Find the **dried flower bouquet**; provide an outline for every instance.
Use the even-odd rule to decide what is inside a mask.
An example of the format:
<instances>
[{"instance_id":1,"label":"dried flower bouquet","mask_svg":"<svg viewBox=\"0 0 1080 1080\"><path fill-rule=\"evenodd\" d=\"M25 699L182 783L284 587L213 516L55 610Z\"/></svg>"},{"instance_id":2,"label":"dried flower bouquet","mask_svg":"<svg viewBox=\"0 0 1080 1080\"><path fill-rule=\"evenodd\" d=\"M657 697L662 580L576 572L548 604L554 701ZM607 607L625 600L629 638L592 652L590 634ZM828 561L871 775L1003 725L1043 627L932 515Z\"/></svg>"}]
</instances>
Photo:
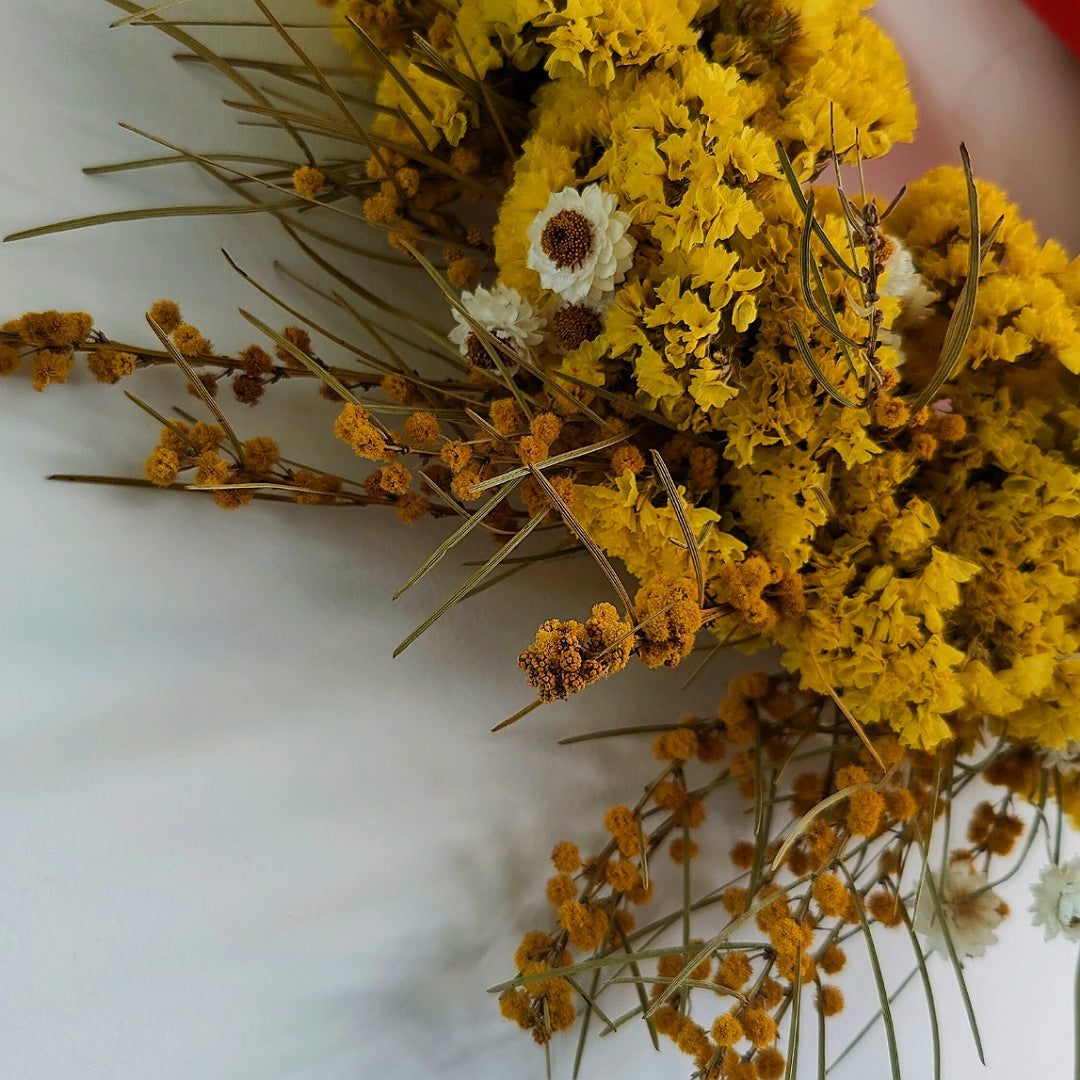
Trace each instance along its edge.
<instances>
[{"instance_id":1,"label":"dried flower bouquet","mask_svg":"<svg viewBox=\"0 0 1080 1080\"><path fill-rule=\"evenodd\" d=\"M155 27L232 83L233 107L287 139L289 155L211 155L152 136L158 156L125 167L189 160L227 188L220 204L96 215L29 230L18 238L158 214L270 214L319 275L311 284L355 321L348 337L305 315L301 302L251 282L288 314L278 327L245 313L253 343L220 352L170 299L150 304L144 342L114 340L84 312L33 311L0 326L0 374L28 369L36 390L65 382L80 356L98 382L116 384L149 367L178 367L195 400L171 413L129 394L161 426L142 478L74 477L197 493L230 510L258 500L391 509L401 522L450 518L445 539L400 590L410 588L470 535L488 532L494 551L398 647L404 650L465 598L535 561L582 556L596 561L611 588L574 616L547 619L517 656L531 699L499 728L636 664L704 671L722 648L777 649L781 663L731 680L715 712L581 734L580 739L649 737L655 774L575 838L552 838L549 923L524 935L496 992L500 1011L549 1053L558 1033L577 1026L576 1076L588 1034L643 1020L653 1041L673 1040L699 1080L774 1080L795 1076L801 1042L815 1043L824 1076L827 1020L845 1005L838 978L853 947L868 953L893 1077L901 1058L875 927L906 935L931 1018L930 1076L942 1071L928 951L948 957L981 1044L966 986L967 958L985 954L1008 908L996 891L1036 844L1047 852L1032 911L1048 937L1080 938L1080 860L1063 857L1062 830L1080 821L1080 261L1038 235L1001 190L975 179L966 153L882 199L866 190L862 163L913 137L916 117L898 50L854 0L346 0L326 6L351 64L320 65L264 0L243 6L289 50L290 60L230 60L199 40L178 2L148 6L111 0L129 22ZM333 434L371 467L361 481L293 461L268 434L240 437L240 415L282 383L308 381L334 406ZM720 861L696 839L711 805L731 814L742 800L746 835ZM408 268L428 293L408 310L386 300L368 266ZM964 821L953 821L954 802L981 792Z\"/></svg>"}]
</instances>

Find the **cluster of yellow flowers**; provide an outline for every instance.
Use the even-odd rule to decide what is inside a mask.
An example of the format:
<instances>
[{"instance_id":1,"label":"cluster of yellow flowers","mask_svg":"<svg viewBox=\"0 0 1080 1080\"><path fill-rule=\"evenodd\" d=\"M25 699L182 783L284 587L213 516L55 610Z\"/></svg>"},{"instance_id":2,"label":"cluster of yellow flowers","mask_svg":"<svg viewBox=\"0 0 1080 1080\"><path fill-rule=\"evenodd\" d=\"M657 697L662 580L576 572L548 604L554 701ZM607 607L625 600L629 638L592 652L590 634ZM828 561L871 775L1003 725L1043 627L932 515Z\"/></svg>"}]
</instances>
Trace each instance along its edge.
<instances>
[{"instance_id":1,"label":"cluster of yellow flowers","mask_svg":"<svg viewBox=\"0 0 1080 1080\"><path fill-rule=\"evenodd\" d=\"M914 131L914 115L902 65L889 39L850 2L555 3L461 3L453 14L397 9L428 42L423 50L382 39L402 78L379 73L380 102L397 110L375 121L400 150L416 133L451 156L473 144L482 175L510 178L493 229L494 289L469 284L461 298L464 358L483 361L476 325L529 365L513 378L528 390L537 372L555 409L552 384L630 431L605 476L593 480L586 462L572 470L574 514L585 533L642 582L691 572L671 494L649 479L645 456L664 427L686 433L662 447L698 543L708 621L720 637L781 644L785 663L816 691L837 690L863 723L888 725L908 744L926 748L976 730L986 716L1012 737L1057 747L1080 735L1076 682L1076 406L1078 264L1053 243L1043 245L999 191L979 184L983 243L1004 216L984 258L971 330L954 378L913 414L908 404L928 383L968 269L968 201L961 171L941 168L910 187L883 224L876 205L864 196L852 239L852 204L822 186L810 212L783 173L778 143L798 180L816 179L834 152L845 162L881 154ZM497 95L533 108L512 170L483 115L484 94L465 88L467 73ZM384 7L345 2L338 10L374 33ZM807 254L815 263L815 310L806 302ZM437 76L432 49L463 79ZM813 243L801 244L808 212L815 215ZM818 372L801 361L800 343L813 355Z\"/></svg>"}]
</instances>

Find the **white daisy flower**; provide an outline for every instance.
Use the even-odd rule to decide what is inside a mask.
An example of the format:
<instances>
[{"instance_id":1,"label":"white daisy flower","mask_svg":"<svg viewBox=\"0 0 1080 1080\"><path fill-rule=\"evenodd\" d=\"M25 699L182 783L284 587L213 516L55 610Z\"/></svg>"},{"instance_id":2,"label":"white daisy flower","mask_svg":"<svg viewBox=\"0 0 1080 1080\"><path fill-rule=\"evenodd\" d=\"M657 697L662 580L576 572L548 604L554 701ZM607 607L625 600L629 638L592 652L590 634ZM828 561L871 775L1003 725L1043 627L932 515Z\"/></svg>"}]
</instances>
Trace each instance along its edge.
<instances>
[{"instance_id":1,"label":"white daisy flower","mask_svg":"<svg viewBox=\"0 0 1080 1080\"><path fill-rule=\"evenodd\" d=\"M910 252L895 237L888 237L892 250L884 264L884 276L879 278L878 295L899 299L905 318L920 319L930 313L931 306L938 300L937 294L930 289L914 264Z\"/></svg>"},{"instance_id":2,"label":"white daisy flower","mask_svg":"<svg viewBox=\"0 0 1080 1080\"><path fill-rule=\"evenodd\" d=\"M626 233L631 221L629 215L616 209L616 197L594 183L580 192L569 186L551 195L545 208L536 217L525 233L530 243L526 263L539 274L542 286L553 291L570 304L585 303L600 310L610 303L615 286L622 281L633 260L634 240Z\"/></svg>"},{"instance_id":3,"label":"white daisy flower","mask_svg":"<svg viewBox=\"0 0 1080 1080\"><path fill-rule=\"evenodd\" d=\"M1061 866L1047 866L1041 872L1039 882L1031 886L1035 902L1028 910L1032 912L1034 925L1044 927L1044 936L1046 941L1060 934L1073 941L1080 941L1080 856L1073 858Z\"/></svg>"},{"instance_id":4,"label":"white daisy flower","mask_svg":"<svg viewBox=\"0 0 1080 1080\"><path fill-rule=\"evenodd\" d=\"M1042 749L1040 756L1043 767L1050 769L1058 769L1062 775L1071 775L1080 770L1080 741L1071 740L1062 749Z\"/></svg>"},{"instance_id":5,"label":"white daisy flower","mask_svg":"<svg viewBox=\"0 0 1080 1080\"><path fill-rule=\"evenodd\" d=\"M998 942L994 930L1002 921L1008 909L1001 897L988 887L987 875L979 871L966 859L949 862L943 877L934 876L946 927L941 925L933 898L928 887L924 889L916 908L913 927L927 937L927 947L947 953L946 928L958 956L982 956L988 947Z\"/></svg>"},{"instance_id":6,"label":"white daisy flower","mask_svg":"<svg viewBox=\"0 0 1080 1080\"><path fill-rule=\"evenodd\" d=\"M517 290L497 283L490 289L481 286L474 290L461 293L461 303L473 321L483 327L515 353L527 360L532 359L532 350L543 342L542 319ZM465 316L455 308L452 313L457 324L448 334L449 340L458 347L462 356L478 367L493 367L493 361Z\"/></svg>"}]
</instances>

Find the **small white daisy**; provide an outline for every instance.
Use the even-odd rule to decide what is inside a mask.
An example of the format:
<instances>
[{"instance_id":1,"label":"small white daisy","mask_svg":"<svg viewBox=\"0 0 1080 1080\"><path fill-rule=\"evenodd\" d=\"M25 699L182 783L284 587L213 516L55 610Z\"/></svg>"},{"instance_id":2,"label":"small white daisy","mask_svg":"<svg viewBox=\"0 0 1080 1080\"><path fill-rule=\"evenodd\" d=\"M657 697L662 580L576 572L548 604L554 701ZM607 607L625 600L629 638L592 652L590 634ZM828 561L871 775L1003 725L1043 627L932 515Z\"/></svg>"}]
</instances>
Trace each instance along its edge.
<instances>
[{"instance_id":1,"label":"small white daisy","mask_svg":"<svg viewBox=\"0 0 1080 1080\"><path fill-rule=\"evenodd\" d=\"M1034 925L1044 927L1044 936L1046 941L1060 934L1073 941L1080 941L1080 855L1059 866L1047 866L1041 872L1039 882L1031 886L1035 902L1028 910L1032 912Z\"/></svg>"},{"instance_id":2,"label":"small white daisy","mask_svg":"<svg viewBox=\"0 0 1080 1080\"><path fill-rule=\"evenodd\" d=\"M924 889L916 908L914 928L927 937L927 947L947 953L945 928L959 956L982 956L988 947L998 942L994 930L1002 921L1008 909L1001 897L988 887L987 875L979 871L966 859L949 862L943 877L934 876L946 925L942 927L929 887Z\"/></svg>"},{"instance_id":3,"label":"small white daisy","mask_svg":"<svg viewBox=\"0 0 1080 1080\"><path fill-rule=\"evenodd\" d=\"M526 264L539 274L542 286L553 291L569 304L585 303L600 311L610 303L615 286L622 281L633 260L634 240L627 233L630 215L616 209L616 197L594 183L580 192L570 186L551 195L546 206L525 231L530 244Z\"/></svg>"},{"instance_id":4,"label":"small white daisy","mask_svg":"<svg viewBox=\"0 0 1080 1080\"><path fill-rule=\"evenodd\" d=\"M1062 775L1071 775L1080 770L1080 741L1071 740L1062 749L1042 749L1040 756L1042 765L1048 769L1058 769Z\"/></svg>"},{"instance_id":5,"label":"small white daisy","mask_svg":"<svg viewBox=\"0 0 1080 1080\"><path fill-rule=\"evenodd\" d=\"M929 314L931 307L938 299L937 294L930 289L914 264L910 251L893 237L889 237L891 252L885 262L883 278L879 278L878 291L880 296L899 298L904 317L911 319L920 319Z\"/></svg>"},{"instance_id":6,"label":"small white daisy","mask_svg":"<svg viewBox=\"0 0 1080 1080\"><path fill-rule=\"evenodd\" d=\"M515 353L527 360L531 360L533 349L543 342L542 319L517 290L497 283L490 289L481 286L473 291L461 293L461 302L471 319L505 344ZM462 356L477 367L494 367L493 363L486 349L463 314L455 308L452 313L457 324L448 334L449 340L458 347Z\"/></svg>"}]
</instances>

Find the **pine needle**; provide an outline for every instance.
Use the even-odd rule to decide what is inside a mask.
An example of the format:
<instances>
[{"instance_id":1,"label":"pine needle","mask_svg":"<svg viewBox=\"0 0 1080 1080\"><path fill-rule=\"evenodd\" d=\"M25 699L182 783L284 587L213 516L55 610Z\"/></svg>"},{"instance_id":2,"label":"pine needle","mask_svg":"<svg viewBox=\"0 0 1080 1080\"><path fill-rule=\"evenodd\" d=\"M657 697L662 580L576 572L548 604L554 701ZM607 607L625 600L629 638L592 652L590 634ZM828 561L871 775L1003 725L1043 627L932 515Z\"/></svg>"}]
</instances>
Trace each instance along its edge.
<instances>
[{"instance_id":1,"label":"pine needle","mask_svg":"<svg viewBox=\"0 0 1080 1080\"><path fill-rule=\"evenodd\" d=\"M877 764L883 775L887 771L879 754L862 725L858 722L844 703L837 692L825 678L816 655L810 654L819 680L838 709L849 723L869 753Z\"/></svg>"},{"instance_id":2,"label":"pine needle","mask_svg":"<svg viewBox=\"0 0 1080 1080\"><path fill-rule=\"evenodd\" d=\"M510 726L527 715L539 708L543 703L539 698L496 725L491 729L492 733L498 732Z\"/></svg>"},{"instance_id":3,"label":"pine needle","mask_svg":"<svg viewBox=\"0 0 1080 1080\"><path fill-rule=\"evenodd\" d=\"M179 6L189 2L189 0L163 0L161 2L132 13L110 24L110 29L138 22L151 16L155 16L162 11Z\"/></svg>"},{"instance_id":4,"label":"pine needle","mask_svg":"<svg viewBox=\"0 0 1080 1080\"><path fill-rule=\"evenodd\" d=\"M654 467L668 496L669 504L674 511L683 534L692 565L698 589L698 608L703 607L705 602L705 589L706 585L698 541L690 526L683 500L666 464L657 450L653 449L651 453Z\"/></svg>"},{"instance_id":5,"label":"pine needle","mask_svg":"<svg viewBox=\"0 0 1080 1080\"><path fill-rule=\"evenodd\" d=\"M535 466L529 466L533 476L541 485L569 528L587 549L607 577L623 605L625 613L629 616L633 611L633 606L622 582L607 556L591 538L550 482Z\"/></svg>"},{"instance_id":6,"label":"pine needle","mask_svg":"<svg viewBox=\"0 0 1080 1080\"><path fill-rule=\"evenodd\" d=\"M157 16L142 14L146 24L155 26L179 44L212 66L244 92L253 102L269 107L271 103L255 85L238 73L235 67L214 52L196 38ZM285 120L278 120L277 125L287 132L300 149L309 165L315 165L315 159L306 143L295 128ZM144 6L128 0L105 0L110 4L130 14L145 12Z\"/></svg>"},{"instance_id":7,"label":"pine needle","mask_svg":"<svg viewBox=\"0 0 1080 1080\"><path fill-rule=\"evenodd\" d=\"M981 264L995 241L1004 219L1003 215L996 221L985 241L980 242L980 216L978 196L966 147L962 143L960 149L967 188L970 228L968 272L947 327L936 369L928 384L910 407L912 416L934 399L942 386L953 379L958 371L958 364L973 323Z\"/></svg>"},{"instance_id":8,"label":"pine needle","mask_svg":"<svg viewBox=\"0 0 1080 1080\"><path fill-rule=\"evenodd\" d=\"M547 510L541 510L505 544L497 550L487 562L479 568L449 597L401 642L393 652L395 658L399 655L492 572L539 526L546 516Z\"/></svg>"},{"instance_id":9,"label":"pine needle","mask_svg":"<svg viewBox=\"0 0 1080 1080\"><path fill-rule=\"evenodd\" d=\"M509 491L499 491L487 499L482 506L468 516L465 522L439 545L412 576L394 593L392 599L396 600L419 581L455 547L480 525L484 520L503 500L513 489Z\"/></svg>"}]
</instances>

